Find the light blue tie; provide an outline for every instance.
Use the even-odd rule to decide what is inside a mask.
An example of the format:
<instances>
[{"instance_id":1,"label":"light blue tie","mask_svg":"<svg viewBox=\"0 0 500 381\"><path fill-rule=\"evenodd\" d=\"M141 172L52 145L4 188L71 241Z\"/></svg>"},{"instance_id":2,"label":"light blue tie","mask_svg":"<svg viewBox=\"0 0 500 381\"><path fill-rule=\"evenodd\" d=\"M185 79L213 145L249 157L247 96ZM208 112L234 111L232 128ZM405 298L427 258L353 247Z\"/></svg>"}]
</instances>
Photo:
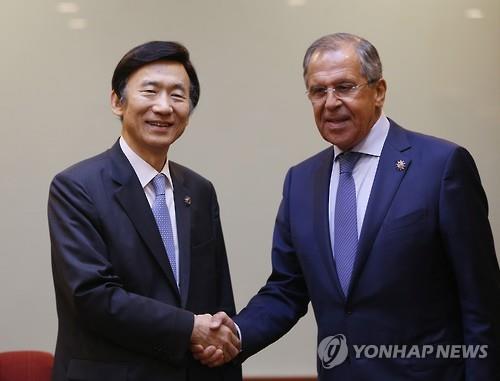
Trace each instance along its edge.
<instances>
[{"instance_id":1,"label":"light blue tie","mask_svg":"<svg viewBox=\"0 0 500 381\"><path fill-rule=\"evenodd\" d=\"M334 253L338 276L345 296L347 297L351 276L356 256L358 244L357 213L356 196L356 192L354 180L352 176L352 172L361 154L354 152L346 152L338 156L340 168L340 174L336 197L334 224Z\"/></svg>"},{"instance_id":2,"label":"light blue tie","mask_svg":"<svg viewBox=\"0 0 500 381\"><path fill-rule=\"evenodd\" d=\"M157 223L172 270L177 283L178 285L177 272L177 265L175 253L174 239L169 211L166 202L165 194L166 182L166 175L159 173L152 181L156 196L152 207L152 211Z\"/></svg>"}]
</instances>

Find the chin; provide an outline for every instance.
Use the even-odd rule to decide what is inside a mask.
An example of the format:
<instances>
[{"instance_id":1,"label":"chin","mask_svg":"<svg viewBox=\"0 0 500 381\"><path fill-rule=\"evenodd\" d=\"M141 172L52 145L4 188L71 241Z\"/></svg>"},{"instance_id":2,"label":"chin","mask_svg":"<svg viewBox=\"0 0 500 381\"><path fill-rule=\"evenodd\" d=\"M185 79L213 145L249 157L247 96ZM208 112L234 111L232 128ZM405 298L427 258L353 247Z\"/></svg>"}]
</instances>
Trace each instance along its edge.
<instances>
[{"instance_id":1,"label":"chin","mask_svg":"<svg viewBox=\"0 0 500 381\"><path fill-rule=\"evenodd\" d=\"M336 145L338 146L339 142L341 145L342 141L343 140L339 139L339 136L331 134L332 133L327 133L325 134L321 134L324 140L331 144Z\"/></svg>"},{"instance_id":2,"label":"chin","mask_svg":"<svg viewBox=\"0 0 500 381\"><path fill-rule=\"evenodd\" d=\"M148 141L148 145L152 150L159 151L166 151L170 145L172 143L170 139L151 139Z\"/></svg>"}]
</instances>

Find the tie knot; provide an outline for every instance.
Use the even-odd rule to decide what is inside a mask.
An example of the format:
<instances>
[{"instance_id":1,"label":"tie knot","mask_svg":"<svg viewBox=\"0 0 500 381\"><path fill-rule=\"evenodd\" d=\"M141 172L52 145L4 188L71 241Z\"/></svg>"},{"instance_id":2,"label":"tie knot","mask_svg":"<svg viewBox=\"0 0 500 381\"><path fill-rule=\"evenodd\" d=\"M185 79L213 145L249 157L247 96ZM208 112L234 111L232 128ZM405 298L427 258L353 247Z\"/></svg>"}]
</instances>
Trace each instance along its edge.
<instances>
[{"instance_id":1,"label":"tie knot","mask_svg":"<svg viewBox=\"0 0 500 381\"><path fill-rule=\"evenodd\" d=\"M152 180L155 193L156 196L163 195L165 194L166 182L166 176L161 173L157 175Z\"/></svg>"},{"instance_id":2,"label":"tie knot","mask_svg":"<svg viewBox=\"0 0 500 381\"><path fill-rule=\"evenodd\" d=\"M357 152L353 152L349 151L350 152L345 152L339 155L338 157L340 168L340 173L352 173L353 170L356 164L359 159L361 154Z\"/></svg>"}]
</instances>

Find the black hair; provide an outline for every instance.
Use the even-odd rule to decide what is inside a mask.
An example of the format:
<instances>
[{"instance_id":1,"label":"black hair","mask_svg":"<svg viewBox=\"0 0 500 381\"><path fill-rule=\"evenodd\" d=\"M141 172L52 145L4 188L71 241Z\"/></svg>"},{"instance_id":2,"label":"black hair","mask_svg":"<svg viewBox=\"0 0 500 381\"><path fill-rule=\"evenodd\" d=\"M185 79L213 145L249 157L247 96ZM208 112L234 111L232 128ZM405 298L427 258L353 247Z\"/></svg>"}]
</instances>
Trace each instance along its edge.
<instances>
[{"instance_id":1,"label":"black hair","mask_svg":"<svg viewBox=\"0 0 500 381\"><path fill-rule=\"evenodd\" d=\"M124 92L129 76L140 68L150 63L162 60L172 61L181 63L184 67L190 79L190 99L191 111L195 108L198 102L200 94L200 84L195 69L190 60L189 52L186 47L179 43L170 41L151 41L135 47L125 54L116 67L113 74L112 81L112 89L120 99L124 99Z\"/></svg>"}]
</instances>

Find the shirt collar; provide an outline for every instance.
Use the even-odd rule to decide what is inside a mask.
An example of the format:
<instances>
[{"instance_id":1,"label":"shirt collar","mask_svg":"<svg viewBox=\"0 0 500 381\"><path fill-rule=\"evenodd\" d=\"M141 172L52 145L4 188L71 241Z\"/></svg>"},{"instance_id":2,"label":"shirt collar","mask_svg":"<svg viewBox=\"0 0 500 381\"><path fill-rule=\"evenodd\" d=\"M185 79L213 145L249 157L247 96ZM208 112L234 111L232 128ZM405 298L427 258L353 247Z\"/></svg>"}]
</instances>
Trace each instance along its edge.
<instances>
[{"instance_id":1,"label":"shirt collar","mask_svg":"<svg viewBox=\"0 0 500 381\"><path fill-rule=\"evenodd\" d=\"M119 140L120 147L125 155L132 166L140 182L142 187L145 188L151 181L154 177L160 173L162 173L166 176L171 187L173 190L173 184L170 173L169 168L169 163L168 158L166 161L161 171L159 172L148 163L142 159L139 155L133 151L122 136L121 136Z\"/></svg>"},{"instance_id":2,"label":"shirt collar","mask_svg":"<svg viewBox=\"0 0 500 381\"><path fill-rule=\"evenodd\" d=\"M359 143L353 147L351 151L361 153L372 156L380 157L385 140L389 131L390 123L386 116L382 113L378 120L372 127L368 135ZM334 159L343 152L340 148L334 145Z\"/></svg>"}]
</instances>

